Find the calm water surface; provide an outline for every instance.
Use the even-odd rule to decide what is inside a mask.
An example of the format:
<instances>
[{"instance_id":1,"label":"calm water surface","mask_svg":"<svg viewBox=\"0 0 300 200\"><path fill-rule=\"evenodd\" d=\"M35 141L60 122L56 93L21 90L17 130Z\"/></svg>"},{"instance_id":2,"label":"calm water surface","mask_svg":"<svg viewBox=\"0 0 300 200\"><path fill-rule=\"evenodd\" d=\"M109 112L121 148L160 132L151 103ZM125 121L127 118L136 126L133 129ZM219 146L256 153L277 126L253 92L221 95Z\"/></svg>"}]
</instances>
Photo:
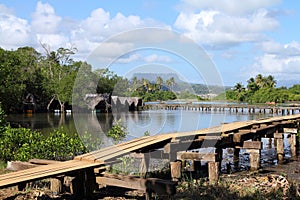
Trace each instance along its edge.
<instances>
[{"instance_id":1,"label":"calm water surface","mask_svg":"<svg viewBox=\"0 0 300 200\"><path fill-rule=\"evenodd\" d=\"M108 114L104 113L75 113L67 115L62 115L51 113L39 113L30 115L22 114L8 116L8 121L20 124L34 130L40 130L46 134L55 129L62 127L70 132L77 132L81 134L87 132L97 137L99 137L105 146L109 146L114 144L114 141L106 136L107 131L111 128L113 124L119 121L127 128L128 134L126 140L129 140L138 137L144 136L146 131L152 135L196 130L219 125L222 123L227 123L237 121L243 121L274 116L271 114L259 114L237 113L231 113L228 111L194 111L172 110L151 110L149 111L118 113L112 113ZM276 155L273 140L266 139L262 139L263 145L264 147L262 151L262 165L268 165L277 164ZM249 155L243 150L240 151L240 167L245 169L249 168ZM232 155L225 150L223 154L224 161L221 166L225 166L226 162L232 160ZM285 143L287 157L289 145L286 138Z\"/></svg>"},{"instance_id":2,"label":"calm water surface","mask_svg":"<svg viewBox=\"0 0 300 200\"><path fill-rule=\"evenodd\" d=\"M8 121L17 124L36 130L40 130L45 133L57 128L62 127L72 132L81 131L89 131L91 130L105 133L111 128L113 124L119 121L126 127L130 137L142 137L147 130L152 135L196 130L219 125L222 123L227 123L237 121L243 121L272 116L268 114L252 114L244 113L216 112L191 111L175 110L151 110L149 111L118 113L78 113L63 115L51 113L17 114L8 116Z\"/></svg>"}]
</instances>

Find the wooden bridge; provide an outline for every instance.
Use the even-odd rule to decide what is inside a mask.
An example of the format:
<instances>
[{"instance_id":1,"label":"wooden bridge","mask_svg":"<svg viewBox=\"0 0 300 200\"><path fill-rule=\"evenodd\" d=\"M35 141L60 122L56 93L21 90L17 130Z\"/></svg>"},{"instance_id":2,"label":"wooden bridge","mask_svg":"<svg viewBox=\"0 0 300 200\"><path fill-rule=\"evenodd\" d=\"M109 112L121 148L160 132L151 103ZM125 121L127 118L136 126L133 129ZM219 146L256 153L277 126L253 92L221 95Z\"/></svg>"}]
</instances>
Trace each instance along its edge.
<instances>
[{"instance_id":1,"label":"wooden bridge","mask_svg":"<svg viewBox=\"0 0 300 200\"><path fill-rule=\"evenodd\" d=\"M245 113L266 113L287 115L300 113L300 105L297 104L293 105L293 104L285 106L272 104L259 104L255 105L247 104L221 104L199 103L190 103L186 102L188 103L168 103L148 104L144 105L143 109L146 110L183 110L206 111L226 111L238 113L238 112Z\"/></svg>"},{"instance_id":2,"label":"wooden bridge","mask_svg":"<svg viewBox=\"0 0 300 200\"><path fill-rule=\"evenodd\" d=\"M142 190L148 194L152 192L174 194L175 187L172 181L180 180L181 174L185 168L184 163L188 160L194 163L194 171L199 165L199 161L204 161L208 163L209 180L213 183L218 180L222 158L222 150L228 148L234 148L234 157L232 162L238 163L240 149L245 148L249 154L251 170L256 170L260 168L260 160L262 145L261 138L274 138L279 162L284 160L284 139L283 134L287 133L289 137L291 156L296 158L299 144L297 140L298 124L300 121L300 114L296 114L263 119L229 123L218 126L195 131L165 134L152 136L146 136L78 156L72 160L63 162L43 163L44 165L11 173L0 175L0 188L3 188L15 185L24 186L26 183L47 178L53 178L62 181L61 177L68 176L74 177L73 186L73 192L77 194L88 196L101 185L109 185ZM106 173L106 166L109 166L118 161L121 156L128 156L141 159L140 172L145 174L148 170L151 158L169 159L170 167L171 172L170 181L158 179L145 179L131 176L113 175ZM214 150L204 153L198 150L209 148Z\"/></svg>"}]
</instances>

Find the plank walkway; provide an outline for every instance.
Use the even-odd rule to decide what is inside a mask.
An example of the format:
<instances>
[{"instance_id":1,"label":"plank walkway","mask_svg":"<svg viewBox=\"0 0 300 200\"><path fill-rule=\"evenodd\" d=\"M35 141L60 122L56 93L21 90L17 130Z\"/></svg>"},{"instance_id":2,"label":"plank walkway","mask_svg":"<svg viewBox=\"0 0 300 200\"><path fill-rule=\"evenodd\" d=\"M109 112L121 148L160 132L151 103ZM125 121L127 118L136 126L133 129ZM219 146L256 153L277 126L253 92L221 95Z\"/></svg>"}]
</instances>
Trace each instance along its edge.
<instances>
[{"instance_id":1,"label":"plank walkway","mask_svg":"<svg viewBox=\"0 0 300 200\"><path fill-rule=\"evenodd\" d=\"M73 160L33 168L11 173L0 175L0 188L2 188L28 182L66 174L82 170L104 166L108 162L113 161L117 158L130 153L148 152L154 150L165 147L167 144L176 143L179 141L185 141L196 140L202 137L209 139L216 139L216 135L221 139L245 129L250 131L253 126L260 126L261 124L292 123L296 120L300 121L300 114L293 115L281 116L270 118L223 124L219 126L198 130L196 131L173 133L151 136L146 136L112 146L108 147L75 157Z\"/></svg>"}]
</instances>

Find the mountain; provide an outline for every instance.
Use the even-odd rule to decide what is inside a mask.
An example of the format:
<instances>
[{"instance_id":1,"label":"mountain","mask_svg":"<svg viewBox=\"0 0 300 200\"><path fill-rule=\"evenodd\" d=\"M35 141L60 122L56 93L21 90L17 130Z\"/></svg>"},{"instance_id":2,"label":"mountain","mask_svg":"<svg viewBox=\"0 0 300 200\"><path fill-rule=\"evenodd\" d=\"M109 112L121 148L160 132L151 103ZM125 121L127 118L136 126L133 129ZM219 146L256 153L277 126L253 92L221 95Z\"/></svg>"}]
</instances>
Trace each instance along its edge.
<instances>
[{"instance_id":1,"label":"mountain","mask_svg":"<svg viewBox=\"0 0 300 200\"><path fill-rule=\"evenodd\" d=\"M192 93L200 95L213 93L215 94L219 94L225 90L223 89L230 89L230 87L214 86L213 85L209 86L204 84L199 84L191 83L184 81L175 73L136 73L134 74L133 74L132 78L135 77L140 80L144 78L145 79L149 80L151 83L155 83L157 78L157 77L161 77L163 80L166 86L165 81L173 77L175 81L175 84L172 89L176 92L186 91L187 90L191 92Z\"/></svg>"}]
</instances>

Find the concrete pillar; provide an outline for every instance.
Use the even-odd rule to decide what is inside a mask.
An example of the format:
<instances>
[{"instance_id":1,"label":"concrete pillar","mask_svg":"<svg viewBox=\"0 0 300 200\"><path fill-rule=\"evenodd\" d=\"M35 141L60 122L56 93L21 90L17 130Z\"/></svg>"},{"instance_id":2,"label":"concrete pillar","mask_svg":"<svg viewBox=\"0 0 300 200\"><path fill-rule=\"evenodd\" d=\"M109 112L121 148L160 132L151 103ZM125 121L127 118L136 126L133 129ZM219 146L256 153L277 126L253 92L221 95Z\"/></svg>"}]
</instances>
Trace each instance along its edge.
<instances>
[{"instance_id":1,"label":"concrete pillar","mask_svg":"<svg viewBox=\"0 0 300 200\"><path fill-rule=\"evenodd\" d=\"M219 177L219 174L221 170L221 163L223 155L223 149L221 148L216 148L215 151L215 158L212 160L208 162L208 166L209 180L210 184L214 184L218 181Z\"/></svg>"},{"instance_id":2,"label":"concrete pillar","mask_svg":"<svg viewBox=\"0 0 300 200\"><path fill-rule=\"evenodd\" d=\"M239 165L239 157L240 149L238 148L234 148L233 157L233 161L235 169L238 169Z\"/></svg>"},{"instance_id":3,"label":"concrete pillar","mask_svg":"<svg viewBox=\"0 0 300 200\"><path fill-rule=\"evenodd\" d=\"M245 141L243 145L243 148L246 148L246 152L249 153L250 157L250 170L258 170L260 167L260 160L261 154L262 142L260 141Z\"/></svg>"},{"instance_id":4,"label":"concrete pillar","mask_svg":"<svg viewBox=\"0 0 300 200\"><path fill-rule=\"evenodd\" d=\"M56 178L51 178L50 181L50 189L53 193L57 195L57 194L61 194L62 190L62 189L64 178L63 176L60 176Z\"/></svg>"},{"instance_id":5,"label":"concrete pillar","mask_svg":"<svg viewBox=\"0 0 300 200\"><path fill-rule=\"evenodd\" d=\"M149 164L149 158L150 160L149 155L150 154L146 153L142 155L140 167L140 172L143 176L144 175L148 172Z\"/></svg>"},{"instance_id":6,"label":"concrete pillar","mask_svg":"<svg viewBox=\"0 0 300 200\"><path fill-rule=\"evenodd\" d=\"M276 132L275 134L274 132L274 137L276 140L276 146L277 154L278 162L281 163L283 162L284 158L284 137L283 133L280 133Z\"/></svg>"},{"instance_id":7,"label":"concrete pillar","mask_svg":"<svg viewBox=\"0 0 300 200\"><path fill-rule=\"evenodd\" d=\"M181 177L181 172L182 162L179 160L178 160L174 162L170 162L171 176L171 177L173 181L178 181Z\"/></svg>"},{"instance_id":8,"label":"concrete pillar","mask_svg":"<svg viewBox=\"0 0 300 200\"><path fill-rule=\"evenodd\" d=\"M208 166L209 178L209 182L210 184L214 184L218 181L219 177L219 174L220 162L208 162Z\"/></svg>"},{"instance_id":9,"label":"concrete pillar","mask_svg":"<svg viewBox=\"0 0 300 200\"><path fill-rule=\"evenodd\" d=\"M250 169L251 171L258 170L260 167L260 158L261 154L260 156L261 150L259 149L247 149L247 153L251 154L250 155Z\"/></svg>"},{"instance_id":10,"label":"concrete pillar","mask_svg":"<svg viewBox=\"0 0 300 200\"><path fill-rule=\"evenodd\" d=\"M291 155L292 158L296 158L297 156L297 147L296 149L297 145L297 135L295 134L290 134L289 140Z\"/></svg>"}]
</instances>

